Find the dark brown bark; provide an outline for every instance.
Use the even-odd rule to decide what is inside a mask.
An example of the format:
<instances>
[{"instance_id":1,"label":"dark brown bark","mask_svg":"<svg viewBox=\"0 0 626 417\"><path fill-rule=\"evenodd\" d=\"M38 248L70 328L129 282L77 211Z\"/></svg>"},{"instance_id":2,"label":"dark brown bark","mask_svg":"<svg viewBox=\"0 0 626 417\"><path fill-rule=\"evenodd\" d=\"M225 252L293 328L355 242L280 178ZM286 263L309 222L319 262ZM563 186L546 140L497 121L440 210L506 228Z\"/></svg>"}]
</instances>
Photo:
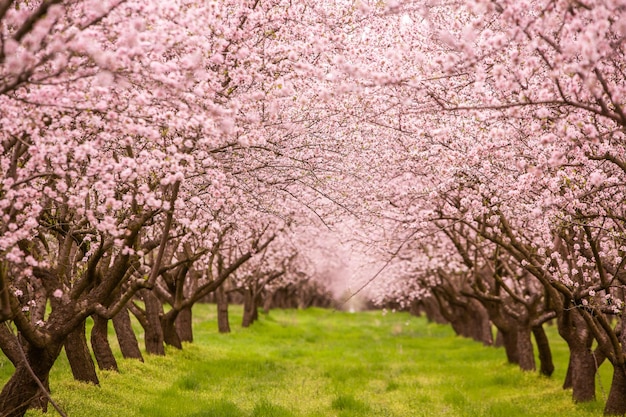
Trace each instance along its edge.
<instances>
[{"instance_id":1,"label":"dark brown bark","mask_svg":"<svg viewBox=\"0 0 626 417\"><path fill-rule=\"evenodd\" d=\"M179 336L177 331L175 322L178 315L178 311L172 308L167 314L163 315L161 319L161 323L163 335L163 340L167 345L172 346L178 349L182 349L182 343Z\"/></svg>"},{"instance_id":2,"label":"dark brown bark","mask_svg":"<svg viewBox=\"0 0 626 417\"><path fill-rule=\"evenodd\" d=\"M5 355L12 363L15 368L19 366L24 366L24 361L22 352L22 348L19 343L18 339L11 331L7 325L0 325L0 348ZM47 411L48 399L44 392L40 389L37 395L31 403L30 407L40 409L45 412ZM48 380L41 381L49 392Z\"/></svg>"},{"instance_id":3,"label":"dark brown bark","mask_svg":"<svg viewBox=\"0 0 626 417\"><path fill-rule=\"evenodd\" d=\"M610 390L604 411L605 415L617 415L622 416L626 415L626 365L625 361L626 349L626 319L622 316L615 328L617 338L619 343L614 349L614 354L608 357L612 363L614 371ZM623 289L620 293L622 299L624 299Z\"/></svg>"},{"instance_id":4,"label":"dark brown bark","mask_svg":"<svg viewBox=\"0 0 626 417\"><path fill-rule=\"evenodd\" d=\"M41 394L39 385L33 378L24 361L21 361L8 381L4 386L0 395L0 414L4 417L23 417L33 400L36 400ZM50 370L59 354L61 347L61 343L51 343L44 348L35 348L27 344L24 348L24 353L36 377L46 386Z\"/></svg>"},{"instance_id":5,"label":"dark brown bark","mask_svg":"<svg viewBox=\"0 0 626 417\"><path fill-rule=\"evenodd\" d=\"M65 350L74 378L79 381L90 383L98 385L99 381L96 372L94 363L86 341L86 337L85 320L79 326L69 333L64 343Z\"/></svg>"},{"instance_id":6,"label":"dark brown bark","mask_svg":"<svg viewBox=\"0 0 626 417\"><path fill-rule=\"evenodd\" d=\"M263 313L267 315L272 307L273 304L274 292L270 293L269 293L264 297L263 304Z\"/></svg>"},{"instance_id":7,"label":"dark brown bark","mask_svg":"<svg viewBox=\"0 0 626 417\"><path fill-rule=\"evenodd\" d=\"M508 363L515 364L519 364L520 360L519 355L517 339L518 335L516 330L506 331L502 329L499 329L502 339L503 346L504 348Z\"/></svg>"},{"instance_id":8,"label":"dark brown bark","mask_svg":"<svg viewBox=\"0 0 626 417\"><path fill-rule=\"evenodd\" d=\"M554 371L554 365L551 351L548 338L542 325L537 326L533 326L532 331L534 337L536 342L540 364L540 373L548 377L552 375Z\"/></svg>"},{"instance_id":9,"label":"dark brown bark","mask_svg":"<svg viewBox=\"0 0 626 417\"><path fill-rule=\"evenodd\" d=\"M175 321L175 324L179 338L180 338L181 342L193 342L192 312L192 307L186 307L181 309Z\"/></svg>"},{"instance_id":10,"label":"dark brown bark","mask_svg":"<svg viewBox=\"0 0 626 417\"><path fill-rule=\"evenodd\" d=\"M567 372L563 386L564 389L572 388L572 397L575 402L585 402L594 400L596 388L595 383L595 378L599 365L604 361L605 356L598 350L594 353L591 349L594 338L584 320L576 310L569 308L565 308L562 312L557 322L560 334L568 345L570 355Z\"/></svg>"},{"instance_id":11,"label":"dark brown bark","mask_svg":"<svg viewBox=\"0 0 626 417\"><path fill-rule=\"evenodd\" d=\"M162 315L162 304L154 293L150 290L144 289L141 294L145 304L146 324L144 329L145 333L145 342L146 352L150 354L161 355L165 355L164 342L164 337L162 329L160 316Z\"/></svg>"},{"instance_id":12,"label":"dark brown bark","mask_svg":"<svg viewBox=\"0 0 626 417\"><path fill-rule=\"evenodd\" d=\"M251 290L245 290L244 295L244 308L242 322L242 327L247 328L258 319L258 315L257 302L256 298Z\"/></svg>"},{"instance_id":13,"label":"dark brown bark","mask_svg":"<svg viewBox=\"0 0 626 417\"><path fill-rule=\"evenodd\" d=\"M220 286L215 293L217 308L218 331L221 333L230 333L231 329L230 330L228 311L228 299L223 286Z\"/></svg>"},{"instance_id":14,"label":"dark brown bark","mask_svg":"<svg viewBox=\"0 0 626 417\"><path fill-rule=\"evenodd\" d=\"M125 358L131 358L143 361L143 359L136 336L133 330L128 310L125 306L112 318L113 326L115 330L122 355Z\"/></svg>"},{"instance_id":15,"label":"dark brown bark","mask_svg":"<svg viewBox=\"0 0 626 417\"><path fill-rule=\"evenodd\" d=\"M481 303L470 298L468 304L472 308L467 312L470 313L472 325L471 338L482 343L487 346L493 345L493 338L492 325L487 311Z\"/></svg>"},{"instance_id":16,"label":"dark brown bark","mask_svg":"<svg viewBox=\"0 0 626 417\"><path fill-rule=\"evenodd\" d=\"M626 366L622 364L617 365L613 364L614 372L611 386L605 407L604 412L605 415L614 415L621 416L626 415Z\"/></svg>"},{"instance_id":17,"label":"dark brown bark","mask_svg":"<svg viewBox=\"0 0 626 417\"><path fill-rule=\"evenodd\" d=\"M568 361L568 365L565 378L563 384L562 388L565 389L569 389L573 387L572 376L572 366L573 368L572 361L573 363L572 359L571 350L570 352L570 356ZM576 401L579 402L581 401Z\"/></svg>"},{"instance_id":18,"label":"dark brown bark","mask_svg":"<svg viewBox=\"0 0 626 417\"><path fill-rule=\"evenodd\" d=\"M12 314L8 292L9 288L6 282L6 273L0 268L0 322L3 322L11 318Z\"/></svg>"},{"instance_id":19,"label":"dark brown bark","mask_svg":"<svg viewBox=\"0 0 626 417\"><path fill-rule=\"evenodd\" d=\"M521 370L526 371L532 371L536 370L536 366L533 347L531 339L531 328L521 325L517 328L517 349L519 357L519 365Z\"/></svg>"},{"instance_id":20,"label":"dark brown bark","mask_svg":"<svg viewBox=\"0 0 626 417\"><path fill-rule=\"evenodd\" d=\"M447 324L448 320L442 315L436 300L432 297L428 297L421 300L419 304L424 312L428 321L441 324Z\"/></svg>"},{"instance_id":21,"label":"dark brown bark","mask_svg":"<svg viewBox=\"0 0 626 417\"><path fill-rule=\"evenodd\" d=\"M570 379L571 387L573 390L573 400L576 402L586 402L595 400L595 378L597 371L597 367L596 360L593 353L586 346L578 346L570 349L570 356L568 372Z\"/></svg>"},{"instance_id":22,"label":"dark brown bark","mask_svg":"<svg viewBox=\"0 0 626 417\"><path fill-rule=\"evenodd\" d=\"M45 392L41 390L41 386L36 396L31 403L30 406L31 409L36 409L40 410L45 413L48 411L49 399ZM42 383L47 393L50 393L49 378L46 378Z\"/></svg>"},{"instance_id":23,"label":"dark brown bark","mask_svg":"<svg viewBox=\"0 0 626 417\"><path fill-rule=\"evenodd\" d=\"M496 336L494 342L494 346L497 347L504 347L504 341L502 332L498 329L496 329Z\"/></svg>"},{"instance_id":24,"label":"dark brown bark","mask_svg":"<svg viewBox=\"0 0 626 417\"><path fill-rule=\"evenodd\" d=\"M2 324L0 327L0 348L4 354L12 363L14 367L18 367L19 363L23 361L21 352L19 351L20 347L18 344L18 340L15 336L11 331L7 324Z\"/></svg>"},{"instance_id":25,"label":"dark brown bark","mask_svg":"<svg viewBox=\"0 0 626 417\"><path fill-rule=\"evenodd\" d=\"M502 302L492 301L484 299L481 302L487 311L492 323L497 328L496 346L502 346L504 348L508 363L520 365L520 356L518 338L518 329L520 325L518 321L505 312L502 306Z\"/></svg>"},{"instance_id":26,"label":"dark brown bark","mask_svg":"<svg viewBox=\"0 0 626 417\"><path fill-rule=\"evenodd\" d=\"M91 343L94 354L100 370L107 370L118 371L117 363L110 346L108 339L108 324L109 320L96 315L92 316L94 323L91 333Z\"/></svg>"}]
</instances>

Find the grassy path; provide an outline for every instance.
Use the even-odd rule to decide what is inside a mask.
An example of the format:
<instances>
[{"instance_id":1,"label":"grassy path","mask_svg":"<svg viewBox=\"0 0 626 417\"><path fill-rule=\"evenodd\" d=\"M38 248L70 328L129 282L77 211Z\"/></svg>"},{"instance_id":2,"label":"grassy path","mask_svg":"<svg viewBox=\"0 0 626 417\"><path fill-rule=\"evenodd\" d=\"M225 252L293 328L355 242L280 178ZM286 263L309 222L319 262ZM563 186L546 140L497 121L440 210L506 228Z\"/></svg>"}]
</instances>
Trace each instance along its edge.
<instances>
[{"instance_id":1,"label":"grassy path","mask_svg":"<svg viewBox=\"0 0 626 417\"><path fill-rule=\"evenodd\" d=\"M553 379L543 378L534 373L522 373L515 367L506 364L503 351L454 336L448 327L429 324L423 319L400 313L383 315L380 311L353 314L314 309L305 311L274 311L247 330L235 326L232 335L220 335L216 331L214 306L200 306L195 311L196 341L181 351L168 348L167 357L148 357L146 363L120 360L121 373L101 372L101 387L87 386L73 381L63 354L52 374L53 395L71 417L130 417L139 416L162 417L239 417L392 416L397 417L430 416L525 416L600 416L603 404L599 402L582 405L573 405L569 393L560 388L566 360L563 344L554 345L557 373ZM0 360L0 378L4 381L12 371L6 359ZM239 319L240 310L233 308L233 323ZM28 416L41 415L31 411Z\"/></svg>"}]
</instances>

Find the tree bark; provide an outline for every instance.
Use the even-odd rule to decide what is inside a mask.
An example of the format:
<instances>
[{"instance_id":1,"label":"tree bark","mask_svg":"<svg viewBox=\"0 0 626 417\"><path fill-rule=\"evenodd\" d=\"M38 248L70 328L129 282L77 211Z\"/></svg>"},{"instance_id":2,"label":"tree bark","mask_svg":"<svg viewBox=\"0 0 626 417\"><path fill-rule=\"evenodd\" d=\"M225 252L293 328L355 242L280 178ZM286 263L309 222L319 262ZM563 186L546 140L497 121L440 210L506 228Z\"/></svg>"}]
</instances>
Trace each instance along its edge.
<instances>
[{"instance_id":1,"label":"tree bark","mask_svg":"<svg viewBox=\"0 0 626 417\"><path fill-rule=\"evenodd\" d=\"M64 343L65 350L73 375L76 380L99 385L99 381L96 372L94 363L86 341L86 337L85 320L79 326L69 333Z\"/></svg>"},{"instance_id":2,"label":"tree bark","mask_svg":"<svg viewBox=\"0 0 626 417\"><path fill-rule=\"evenodd\" d=\"M625 361L626 351L626 319L622 316L616 327L616 331L619 342L619 350L615 351L615 355L612 361L614 371L610 390L604 411L604 415L617 415L622 416L626 415L626 365ZM624 298L623 292L621 293L622 299Z\"/></svg>"},{"instance_id":3,"label":"tree bark","mask_svg":"<svg viewBox=\"0 0 626 417\"><path fill-rule=\"evenodd\" d=\"M247 328L258 319L257 298L251 289L249 290L245 290L244 295L244 309L242 321L242 327Z\"/></svg>"},{"instance_id":4,"label":"tree bark","mask_svg":"<svg viewBox=\"0 0 626 417\"><path fill-rule=\"evenodd\" d=\"M548 377L552 375L554 371L554 365L551 351L548 338L542 325L533 326L532 331L537 345L539 357L540 365L540 373Z\"/></svg>"},{"instance_id":5,"label":"tree bark","mask_svg":"<svg viewBox=\"0 0 626 417\"><path fill-rule=\"evenodd\" d=\"M47 413L48 409L49 401L48 397L44 391L42 391L40 387L36 396L30 404L30 408L39 410L44 413ZM46 378L42 383L47 393L50 393L49 378Z\"/></svg>"},{"instance_id":6,"label":"tree bark","mask_svg":"<svg viewBox=\"0 0 626 417\"><path fill-rule=\"evenodd\" d=\"M536 366L533 347L531 339L531 330L528 326L520 325L517 330L517 349L519 357L519 365L521 370L526 371L532 371L536 370Z\"/></svg>"},{"instance_id":7,"label":"tree bark","mask_svg":"<svg viewBox=\"0 0 626 417\"><path fill-rule=\"evenodd\" d=\"M117 363L110 346L108 339L108 324L109 320L96 315L92 316L94 323L91 333L91 343L94 354L100 370L106 370L119 371Z\"/></svg>"},{"instance_id":8,"label":"tree bark","mask_svg":"<svg viewBox=\"0 0 626 417\"><path fill-rule=\"evenodd\" d=\"M576 402L586 402L595 400L595 377L597 372L596 361L593 353L585 346L570 347L570 356L568 373L570 377L571 388L573 389L573 400Z\"/></svg>"},{"instance_id":9,"label":"tree bark","mask_svg":"<svg viewBox=\"0 0 626 417\"><path fill-rule=\"evenodd\" d=\"M156 295L151 290L145 289L140 291L145 304L145 310L147 322L147 326L145 328L145 342L146 352L150 354L161 355L165 355L164 342L164 337L162 329L160 317L162 314L162 306Z\"/></svg>"},{"instance_id":10,"label":"tree bark","mask_svg":"<svg viewBox=\"0 0 626 417\"><path fill-rule=\"evenodd\" d=\"M182 349L182 343L178 334L176 327L176 319L178 315L178 311L172 308L167 314L163 315L161 319L161 323L163 335L163 339L166 344L174 347L178 349Z\"/></svg>"},{"instance_id":11,"label":"tree bark","mask_svg":"<svg viewBox=\"0 0 626 417\"><path fill-rule=\"evenodd\" d=\"M218 332L222 333L230 333L231 331L229 323L228 308L228 299L227 295L223 286L219 286L215 293L217 305Z\"/></svg>"},{"instance_id":12,"label":"tree bark","mask_svg":"<svg viewBox=\"0 0 626 417\"><path fill-rule=\"evenodd\" d=\"M614 372L611 386L605 407L604 412L605 415L612 415L621 416L626 415L626 366L623 364L613 364Z\"/></svg>"},{"instance_id":13,"label":"tree bark","mask_svg":"<svg viewBox=\"0 0 626 417\"><path fill-rule=\"evenodd\" d=\"M143 362L143 357L140 350L136 336L133 330L127 306L123 307L112 319L113 324L120 348L123 357L137 359Z\"/></svg>"},{"instance_id":14,"label":"tree bark","mask_svg":"<svg viewBox=\"0 0 626 417\"><path fill-rule=\"evenodd\" d=\"M271 307L272 309L273 304L273 300L275 292L273 292L267 294L263 301L263 310L264 314L269 314Z\"/></svg>"},{"instance_id":15,"label":"tree bark","mask_svg":"<svg viewBox=\"0 0 626 417\"><path fill-rule=\"evenodd\" d=\"M564 389L572 388L572 397L574 402L585 402L594 400L596 388L595 383L595 377L599 366L605 359L605 355L598 348L594 353L591 349L594 338L583 318L575 310L569 309L564 309L557 322L560 336L566 341L568 346L570 355L567 372L563 386Z\"/></svg>"},{"instance_id":16,"label":"tree bark","mask_svg":"<svg viewBox=\"0 0 626 417\"><path fill-rule=\"evenodd\" d=\"M41 394L40 388L28 369L26 364L22 359L16 368L12 376L4 386L0 394L0 415L4 417L23 417L33 400L36 400ZM24 348L24 353L36 377L45 385L47 384L49 373L57 357L59 356L61 348L61 343L52 343L43 349L31 347L28 343Z\"/></svg>"},{"instance_id":17,"label":"tree bark","mask_svg":"<svg viewBox=\"0 0 626 417\"><path fill-rule=\"evenodd\" d=\"M504 348L508 363L515 364L520 364L520 357L519 353L517 340L518 336L517 331L514 329L510 331L506 331L502 329L498 329L502 340L502 345Z\"/></svg>"},{"instance_id":18,"label":"tree bark","mask_svg":"<svg viewBox=\"0 0 626 417\"><path fill-rule=\"evenodd\" d=\"M186 307L181 309L176 319L175 324L179 338L180 338L181 342L193 342L192 310L192 307Z\"/></svg>"},{"instance_id":19,"label":"tree bark","mask_svg":"<svg viewBox=\"0 0 626 417\"><path fill-rule=\"evenodd\" d=\"M471 299L468 302L468 314L471 318L471 328L470 337L475 340L482 343L486 346L490 346L493 345L493 336L490 319L487 311L481 303L475 300Z\"/></svg>"}]
</instances>

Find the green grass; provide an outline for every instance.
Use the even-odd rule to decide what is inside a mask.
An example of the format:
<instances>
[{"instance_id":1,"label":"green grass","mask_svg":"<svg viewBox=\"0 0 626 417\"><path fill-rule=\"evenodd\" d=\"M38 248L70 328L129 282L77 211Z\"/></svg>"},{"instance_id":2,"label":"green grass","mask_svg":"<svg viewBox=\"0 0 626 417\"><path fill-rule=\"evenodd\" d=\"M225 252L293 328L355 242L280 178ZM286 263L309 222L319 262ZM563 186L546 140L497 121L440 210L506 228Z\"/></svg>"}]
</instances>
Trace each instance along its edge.
<instances>
[{"instance_id":1,"label":"green grass","mask_svg":"<svg viewBox=\"0 0 626 417\"><path fill-rule=\"evenodd\" d=\"M540 377L537 373L525 373L506 363L503 350L484 346L472 341L454 336L450 327L425 323L425 319L399 313L383 315L379 312L348 313L317 309L273 311L247 330L232 325L234 332L228 335L217 334L215 306L201 305L194 310L196 343L185 345L184 350L168 349L165 357L146 356L146 363L119 359L121 373L100 372L101 387L91 386L73 381L65 357L61 356L51 375L52 395L70 417L106 416L195 417L340 417L373 416L381 417L458 416L542 416L601 416L603 406L603 393L599 389L597 402L576 405L571 400L571 393L561 389L567 358L567 348L549 328L557 369L553 378ZM11 372L10 363L3 357L0 361L0 381L6 380ZM603 368L603 389L609 391L610 365ZM241 319L241 309L233 306L231 314L233 325ZM29 411L28 417L42 416L39 412Z\"/></svg>"}]
</instances>

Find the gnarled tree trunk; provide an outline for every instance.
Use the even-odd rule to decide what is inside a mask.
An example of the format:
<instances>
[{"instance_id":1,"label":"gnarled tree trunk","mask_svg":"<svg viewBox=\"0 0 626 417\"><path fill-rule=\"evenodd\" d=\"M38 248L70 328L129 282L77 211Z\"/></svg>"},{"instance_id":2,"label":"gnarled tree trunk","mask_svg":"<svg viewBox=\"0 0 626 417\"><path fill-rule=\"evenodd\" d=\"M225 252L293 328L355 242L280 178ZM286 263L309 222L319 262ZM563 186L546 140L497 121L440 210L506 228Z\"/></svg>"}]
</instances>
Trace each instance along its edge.
<instances>
[{"instance_id":1,"label":"gnarled tree trunk","mask_svg":"<svg viewBox=\"0 0 626 417\"><path fill-rule=\"evenodd\" d=\"M99 367L102 370L107 370L118 371L118 366L110 346L108 339L108 324L109 320L96 315L92 316L94 323L91 333L91 343L94 354Z\"/></svg>"},{"instance_id":2,"label":"gnarled tree trunk","mask_svg":"<svg viewBox=\"0 0 626 417\"><path fill-rule=\"evenodd\" d=\"M554 371L554 365L551 351L548 338L542 325L532 326L532 332L535 339L537 345L540 363L540 374L550 377Z\"/></svg>"},{"instance_id":3,"label":"gnarled tree trunk","mask_svg":"<svg viewBox=\"0 0 626 417\"><path fill-rule=\"evenodd\" d=\"M576 310L565 308L561 314L557 323L561 337L565 340L568 346L570 355L566 377L563 385L563 389L572 388L572 397L575 402L586 402L595 400L595 390L596 392L595 378L599 365L604 361L605 357L598 348L594 353L591 348L594 339L584 320Z\"/></svg>"},{"instance_id":4,"label":"gnarled tree trunk","mask_svg":"<svg viewBox=\"0 0 626 417\"><path fill-rule=\"evenodd\" d=\"M69 333L64 343L64 347L74 378L79 381L91 383L98 385L99 381L96 372L94 363L86 341L86 337L85 320L79 326Z\"/></svg>"},{"instance_id":5,"label":"gnarled tree trunk","mask_svg":"<svg viewBox=\"0 0 626 417\"><path fill-rule=\"evenodd\" d=\"M145 339L146 353L158 355L165 355L164 342L164 337L162 329L160 317L162 313L162 306L157 296L150 290L146 289L140 291L145 304L146 324L147 324L144 329L145 333Z\"/></svg>"},{"instance_id":6,"label":"gnarled tree trunk","mask_svg":"<svg viewBox=\"0 0 626 417\"><path fill-rule=\"evenodd\" d=\"M513 364L519 364L520 361L519 356L518 345L517 340L518 334L516 329L510 329L505 330L499 327L499 333L501 336L502 345L504 348L508 363Z\"/></svg>"},{"instance_id":7,"label":"gnarled tree trunk","mask_svg":"<svg viewBox=\"0 0 626 417\"><path fill-rule=\"evenodd\" d=\"M611 415L622 416L626 415L626 365L622 364L613 365L614 370L613 377L609 394L605 407L604 412L605 415Z\"/></svg>"},{"instance_id":8,"label":"gnarled tree trunk","mask_svg":"<svg viewBox=\"0 0 626 417\"><path fill-rule=\"evenodd\" d=\"M32 402L37 400L41 394L40 387L33 377L25 362L22 360L17 366L12 376L4 386L0 395L0 415L4 417L23 417ZM54 342L43 348L37 348L27 344L24 348L24 353L31 368L38 380L46 387L49 373L60 352L62 344L58 342Z\"/></svg>"},{"instance_id":9,"label":"gnarled tree trunk","mask_svg":"<svg viewBox=\"0 0 626 417\"><path fill-rule=\"evenodd\" d=\"M179 337L182 342L193 342L192 312L192 307L185 307L180 310L178 315L175 321L175 326Z\"/></svg>"},{"instance_id":10,"label":"gnarled tree trunk","mask_svg":"<svg viewBox=\"0 0 626 417\"><path fill-rule=\"evenodd\" d=\"M523 325L518 325L517 332L517 350L519 357L519 365L521 370L526 371L532 371L536 370L536 366L533 345L531 339L531 331L530 327Z\"/></svg>"},{"instance_id":11,"label":"gnarled tree trunk","mask_svg":"<svg viewBox=\"0 0 626 417\"><path fill-rule=\"evenodd\" d=\"M113 324L120 348L123 357L137 359L143 362L143 357L140 350L136 336L133 330L127 306L123 307L112 319Z\"/></svg>"},{"instance_id":12,"label":"gnarled tree trunk","mask_svg":"<svg viewBox=\"0 0 626 417\"><path fill-rule=\"evenodd\" d=\"M568 370L569 384L573 391L572 395L574 402L586 402L595 400L595 379L597 371L597 361L592 351L587 347L582 344L577 346L570 346L570 356Z\"/></svg>"},{"instance_id":13,"label":"gnarled tree trunk","mask_svg":"<svg viewBox=\"0 0 626 417\"><path fill-rule=\"evenodd\" d=\"M182 349L182 343L178 334L176 327L176 319L180 311L172 309L165 314L161 317L161 323L163 335L163 339L166 344L174 347L178 349Z\"/></svg>"}]
</instances>

